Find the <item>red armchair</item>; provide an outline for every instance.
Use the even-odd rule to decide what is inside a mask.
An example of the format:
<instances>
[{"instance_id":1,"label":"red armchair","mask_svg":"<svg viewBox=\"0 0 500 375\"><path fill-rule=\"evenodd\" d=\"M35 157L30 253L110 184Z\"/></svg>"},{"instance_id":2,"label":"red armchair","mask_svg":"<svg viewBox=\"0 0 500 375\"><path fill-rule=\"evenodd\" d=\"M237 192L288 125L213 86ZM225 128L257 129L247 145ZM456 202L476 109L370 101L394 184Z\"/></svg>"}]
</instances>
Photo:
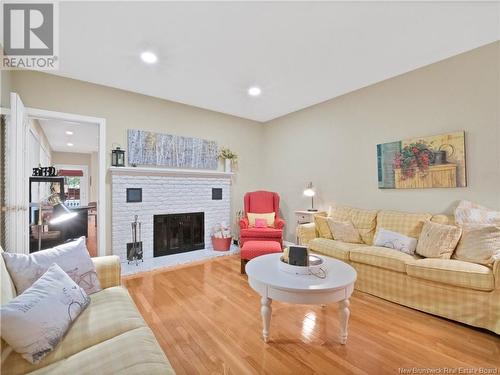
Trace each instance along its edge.
<instances>
[{"instance_id":1,"label":"red armchair","mask_svg":"<svg viewBox=\"0 0 500 375\"><path fill-rule=\"evenodd\" d=\"M240 220L240 246L243 246L245 241L277 241L282 247L283 235L283 229L285 222L279 215L279 204L280 198L278 193L265 191L257 191L246 193L244 197L244 218ZM270 213L275 212L275 218L274 227L260 228L250 227L248 222L247 213Z\"/></svg>"}]
</instances>

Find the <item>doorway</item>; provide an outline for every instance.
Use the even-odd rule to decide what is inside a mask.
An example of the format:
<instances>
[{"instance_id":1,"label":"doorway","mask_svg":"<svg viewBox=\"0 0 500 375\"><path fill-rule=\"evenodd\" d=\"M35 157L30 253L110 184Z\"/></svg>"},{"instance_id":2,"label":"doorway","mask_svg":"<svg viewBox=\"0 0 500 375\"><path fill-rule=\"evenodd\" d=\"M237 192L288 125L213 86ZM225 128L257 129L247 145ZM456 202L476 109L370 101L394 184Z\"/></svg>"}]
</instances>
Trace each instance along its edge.
<instances>
[{"instance_id":1,"label":"doorway","mask_svg":"<svg viewBox=\"0 0 500 375\"><path fill-rule=\"evenodd\" d=\"M106 205L105 192L106 155L105 148L105 119L33 108L25 108L20 97L16 93L11 93L11 110L1 109L6 119L5 165L6 187L4 201L5 220L3 241L9 252L29 253L30 229L27 211L31 211L28 195L32 168L58 165L62 169L61 176L64 180L64 202L68 204L72 210L85 210L88 214L89 232L75 231L86 235L89 251L93 257L106 255L106 236L105 225L97 225L98 220L105 220ZM76 158L86 156L86 162L75 162ZM39 192L43 196L43 190Z\"/></svg>"}]
</instances>

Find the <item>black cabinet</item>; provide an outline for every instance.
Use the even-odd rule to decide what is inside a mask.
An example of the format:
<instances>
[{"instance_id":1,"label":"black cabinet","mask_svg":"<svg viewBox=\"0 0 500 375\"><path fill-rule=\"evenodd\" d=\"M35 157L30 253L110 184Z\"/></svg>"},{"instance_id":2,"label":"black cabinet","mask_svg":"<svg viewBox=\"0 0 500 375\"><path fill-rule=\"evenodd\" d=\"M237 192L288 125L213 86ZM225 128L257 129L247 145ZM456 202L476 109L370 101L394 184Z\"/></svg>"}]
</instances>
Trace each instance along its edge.
<instances>
[{"instance_id":1,"label":"black cabinet","mask_svg":"<svg viewBox=\"0 0 500 375\"><path fill-rule=\"evenodd\" d=\"M204 212L197 212L195 213L169 214L165 215L154 215L154 235L153 244L155 257L196 250L204 249Z\"/></svg>"}]
</instances>

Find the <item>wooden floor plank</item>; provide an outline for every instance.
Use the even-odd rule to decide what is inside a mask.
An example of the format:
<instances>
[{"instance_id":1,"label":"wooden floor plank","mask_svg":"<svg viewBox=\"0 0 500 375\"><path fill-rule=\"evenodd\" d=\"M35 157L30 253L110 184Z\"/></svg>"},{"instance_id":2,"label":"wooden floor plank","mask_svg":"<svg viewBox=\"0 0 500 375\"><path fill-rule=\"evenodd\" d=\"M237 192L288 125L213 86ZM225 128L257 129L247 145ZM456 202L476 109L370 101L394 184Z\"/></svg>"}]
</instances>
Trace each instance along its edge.
<instances>
[{"instance_id":1,"label":"wooden floor plank","mask_svg":"<svg viewBox=\"0 0 500 375\"><path fill-rule=\"evenodd\" d=\"M260 298L248 285L247 278L239 273L239 256L229 256L184 266L138 274L124 278L124 283L178 374L397 374L401 367L496 368L500 374L500 339L498 335L410 309L361 292L355 292L351 300L348 345L342 346L337 339L339 324L336 304L325 307L287 304L274 301L271 325L271 341L266 345L261 338Z\"/></svg>"}]
</instances>

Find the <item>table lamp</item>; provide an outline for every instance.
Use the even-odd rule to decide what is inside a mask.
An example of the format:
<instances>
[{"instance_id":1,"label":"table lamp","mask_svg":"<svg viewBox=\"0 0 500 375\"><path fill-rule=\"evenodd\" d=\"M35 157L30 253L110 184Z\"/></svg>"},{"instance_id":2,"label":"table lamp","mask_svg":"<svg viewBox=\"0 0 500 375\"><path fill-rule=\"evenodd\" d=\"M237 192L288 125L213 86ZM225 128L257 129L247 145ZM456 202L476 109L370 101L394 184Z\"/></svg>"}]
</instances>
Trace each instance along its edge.
<instances>
[{"instance_id":1,"label":"table lamp","mask_svg":"<svg viewBox=\"0 0 500 375\"><path fill-rule=\"evenodd\" d=\"M50 221L50 224L58 224L64 222L73 218L77 216L77 213L69 210L62 202L60 198L58 193L54 193L48 197L47 201L53 208L54 215ZM41 245L43 226L43 217L42 213L43 209L42 204L40 199L40 205L38 217L38 224L39 228L38 233L38 251L42 250L41 249Z\"/></svg>"},{"instance_id":2,"label":"table lamp","mask_svg":"<svg viewBox=\"0 0 500 375\"><path fill-rule=\"evenodd\" d=\"M311 208L307 210L309 211L312 212L317 212L318 210L314 208L314 201L315 191L313 187L312 182L310 182L306 187L306 188L303 192L304 195L308 197L311 197Z\"/></svg>"}]
</instances>

